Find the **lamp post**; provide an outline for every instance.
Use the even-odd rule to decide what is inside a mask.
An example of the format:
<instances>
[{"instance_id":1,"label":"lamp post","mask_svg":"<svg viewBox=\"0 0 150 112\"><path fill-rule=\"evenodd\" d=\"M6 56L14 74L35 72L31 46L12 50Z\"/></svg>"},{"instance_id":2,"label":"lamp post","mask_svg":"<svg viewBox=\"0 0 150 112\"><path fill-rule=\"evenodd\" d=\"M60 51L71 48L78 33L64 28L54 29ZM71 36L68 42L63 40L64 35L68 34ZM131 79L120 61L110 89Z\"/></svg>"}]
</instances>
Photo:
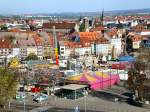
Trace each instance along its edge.
<instances>
[{"instance_id":1,"label":"lamp post","mask_svg":"<svg viewBox=\"0 0 150 112\"><path fill-rule=\"evenodd\" d=\"M127 29L125 29L125 40L124 51L124 55L128 55L127 50L127 35L128 37L127 33L126 35Z\"/></svg>"},{"instance_id":2,"label":"lamp post","mask_svg":"<svg viewBox=\"0 0 150 112\"><path fill-rule=\"evenodd\" d=\"M85 112L86 112L87 108L86 110L86 96L85 94L84 98L85 110Z\"/></svg>"},{"instance_id":3,"label":"lamp post","mask_svg":"<svg viewBox=\"0 0 150 112\"><path fill-rule=\"evenodd\" d=\"M9 111L11 106L11 101L9 99Z\"/></svg>"},{"instance_id":4,"label":"lamp post","mask_svg":"<svg viewBox=\"0 0 150 112\"><path fill-rule=\"evenodd\" d=\"M103 68L102 70L102 90L103 88Z\"/></svg>"},{"instance_id":5,"label":"lamp post","mask_svg":"<svg viewBox=\"0 0 150 112\"><path fill-rule=\"evenodd\" d=\"M25 100L26 96L25 91L25 87L24 90L24 100L23 104L24 108L24 112L26 112L26 101Z\"/></svg>"},{"instance_id":6,"label":"lamp post","mask_svg":"<svg viewBox=\"0 0 150 112\"><path fill-rule=\"evenodd\" d=\"M150 78L150 72L149 72L147 73L146 74L146 80L145 84L146 83L145 88L145 99L147 102L147 94L146 93L148 92L147 89L148 81ZM148 103L149 103L149 102L148 101Z\"/></svg>"},{"instance_id":7,"label":"lamp post","mask_svg":"<svg viewBox=\"0 0 150 112\"><path fill-rule=\"evenodd\" d=\"M86 100L87 94L88 94L86 90L84 88L84 104L85 112L87 112L87 104Z\"/></svg>"},{"instance_id":8,"label":"lamp post","mask_svg":"<svg viewBox=\"0 0 150 112\"><path fill-rule=\"evenodd\" d=\"M26 103L24 98L24 112L26 112Z\"/></svg>"},{"instance_id":9,"label":"lamp post","mask_svg":"<svg viewBox=\"0 0 150 112\"><path fill-rule=\"evenodd\" d=\"M120 63L119 61L119 66L117 63L117 76L118 74L118 70L120 67Z\"/></svg>"},{"instance_id":10,"label":"lamp post","mask_svg":"<svg viewBox=\"0 0 150 112\"><path fill-rule=\"evenodd\" d=\"M5 55L4 62L4 66L6 70L7 67L7 55Z\"/></svg>"},{"instance_id":11,"label":"lamp post","mask_svg":"<svg viewBox=\"0 0 150 112\"><path fill-rule=\"evenodd\" d=\"M110 68L110 89L111 87L111 66Z\"/></svg>"}]
</instances>

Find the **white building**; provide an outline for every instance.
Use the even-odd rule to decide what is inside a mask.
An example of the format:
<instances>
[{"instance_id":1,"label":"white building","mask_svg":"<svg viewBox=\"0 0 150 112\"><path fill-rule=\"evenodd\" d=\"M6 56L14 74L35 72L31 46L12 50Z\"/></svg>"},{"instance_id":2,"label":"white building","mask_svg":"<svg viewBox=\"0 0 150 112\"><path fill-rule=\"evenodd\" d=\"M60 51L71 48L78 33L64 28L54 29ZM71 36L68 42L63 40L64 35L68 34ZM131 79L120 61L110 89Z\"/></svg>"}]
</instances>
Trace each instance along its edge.
<instances>
[{"instance_id":1,"label":"white building","mask_svg":"<svg viewBox=\"0 0 150 112\"><path fill-rule=\"evenodd\" d=\"M111 53L112 50L112 45L111 44L97 44L95 45L93 44L91 46L92 47L92 54L95 54L95 52L96 52L96 55L103 55L103 56L108 56ZM95 50L96 50L96 51Z\"/></svg>"},{"instance_id":2,"label":"white building","mask_svg":"<svg viewBox=\"0 0 150 112\"><path fill-rule=\"evenodd\" d=\"M75 48L75 53L76 53L80 56L86 55L87 54L91 54L91 47L84 47L82 48Z\"/></svg>"},{"instance_id":3,"label":"white building","mask_svg":"<svg viewBox=\"0 0 150 112\"><path fill-rule=\"evenodd\" d=\"M27 56L32 53L35 53L33 54L37 55L37 47L35 46L27 46Z\"/></svg>"},{"instance_id":4,"label":"white building","mask_svg":"<svg viewBox=\"0 0 150 112\"><path fill-rule=\"evenodd\" d=\"M39 59L43 59L43 46L37 46L37 55Z\"/></svg>"},{"instance_id":5,"label":"white building","mask_svg":"<svg viewBox=\"0 0 150 112\"><path fill-rule=\"evenodd\" d=\"M12 50L11 54L7 55L7 61L9 62L11 58L17 57L18 58L20 54L20 49L18 48L12 48Z\"/></svg>"},{"instance_id":6,"label":"white building","mask_svg":"<svg viewBox=\"0 0 150 112\"><path fill-rule=\"evenodd\" d=\"M90 56L91 52L91 46L87 45L83 46L85 45L81 45L80 43L64 42L62 40L60 43L59 41L60 49L60 56L63 57L67 58L71 56L69 55L75 54L76 55L83 56L89 54Z\"/></svg>"},{"instance_id":7,"label":"white building","mask_svg":"<svg viewBox=\"0 0 150 112\"><path fill-rule=\"evenodd\" d=\"M138 21L134 20L131 22L131 27L134 27L138 25Z\"/></svg>"},{"instance_id":8,"label":"white building","mask_svg":"<svg viewBox=\"0 0 150 112\"><path fill-rule=\"evenodd\" d=\"M150 31L142 31L140 34L143 36L145 36L150 35Z\"/></svg>"},{"instance_id":9,"label":"white building","mask_svg":"<svg viewBox=\"0 0 150 112\"><path fill-rule=\"evenodd\" d=\"M122 53L122 52L121 48L122 50L121 45L122 45L121 38L113 38L110 40L110 44L115 47L117 57L118 56Z\"/></svg>"}]
</instances>

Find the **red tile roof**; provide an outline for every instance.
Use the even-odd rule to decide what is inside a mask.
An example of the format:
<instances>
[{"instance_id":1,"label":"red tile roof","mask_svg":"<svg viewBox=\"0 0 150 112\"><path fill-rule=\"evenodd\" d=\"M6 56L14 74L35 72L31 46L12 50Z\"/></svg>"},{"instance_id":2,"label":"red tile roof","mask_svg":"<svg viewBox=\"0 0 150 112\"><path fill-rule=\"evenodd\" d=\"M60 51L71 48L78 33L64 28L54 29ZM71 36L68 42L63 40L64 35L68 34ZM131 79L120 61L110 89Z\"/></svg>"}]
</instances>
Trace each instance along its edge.
<instances>
[{"instance_id":1,"label":"red tile roof","mask_svg":"<svg viewBox=\"0 0 150 112\"><path fill-rule=\"evenodd\" d=\"M35 40L31 37L24 39L20 39L16 40L18 41L18 45L21 46L36 46Z\"/></svg>"},{"instance_id":2,"label":"red tile roof","mask_svg":"<svg viewBox=\"0 0 150 112\"><path fill-rule=\"evenodd\" d=\"M14 29L9 30L9 32L21 32L21 29L16 28L12 28Z\"/></svg>"},{"instance_id":3,"label":"red tile roof","mask_svg":"<svg viewBox=\"0 0 150 112\"><path fill-rule=\"evenodd\" d=\"M98 26L96 27L91 29L91 31L101 31L106 29L102 26Z\"/></svg>"},{"instance_id":4,"label":"red tile roof","mask_svg":"<svg viewBox=\"0 0 150 112\"><path fill-rule=\"evenodd\" d=\"M132 31L133 30L136 32L142 32L140 31L144 30L144 26L141 24L138 25L134 27L132 27Z\"/></svg>"},{"instance_id":5,"label":"red tile roof","mask_svg":"<svg viewBox=\"0 0 150 112\"><path fill-rule=\"evenodd\" d=\"M54 40L55 42L53 35L54 34L49 33L48 36L49 36L48 39L49 43L53 48L54 46Z\"/></svg>"},{"instance_id":6,"label":"red tile roof","mask_svg":"<svg viewBox=\"0 0 150 112\"><path fill-rule=\"evenodd\" d=\"M43 45L42 44L42 40L40 36L36 34L37 35L33 35L33 38L37 46Z\"/></svg>"},{"instance_id":7,"label":"red tile roof","mask_svg":"<svg viewBox=\"0 0 150 112\"><path fill-rule=\"evenodd\" d=\"M137 35L134 35L132 39L134 41L132 42L140 41L144 38L140 35L136 34Z\"/></svg>"},{"instance_id":8,"label":"red tile roof","mask_svg":"<svg viewBox=\"0 0 150 112\"><path fill-rule=\"evenodd\" d=\"M61 45L64 46L65 46L69 48L83 48L90 47L92 43L91 44L91 40L86 41L88 40L83 40L85 41L77 42L65 41L61 41L59 42L61 47ZM104 38L96 38L96 41L92 41L95 42L98 44L104 44L108 42L109 41Z\"/></svg>"},{"instance_id":9,"label":"red tile roof","mask_svg":"<svg viewBox=\"0 0 150 112\"><path fill-rule=\"evenodd\" d=\"M95 32L80 32L79 34L81 43L94 43L92 42L101 43L106 43L109 41L103 37L101 33Z\"/></svg>"},{"instance_id":10,"label":"red tile roof","mask_svg":"<svg viewBox=\"0 0 150 112\"><path fill-rule=\"evenodd\" d=\"M112 36L117 35L117 32L118 30L114 28L110 30L107 34L111 37L114 37Z\"/></svg>"},{"instance_id":11,"label":"red tile roof","mask_svg":"<svg viewBox=\"0 0 150 112\"><path fill-rule=\"evenodd\" d=\"M88 42L75 42L65 41L61 41L59 42L61 47L61 45L64 46L65 46L69 48L83 48L90 47L92 45Z\"/></svg>"},{"instance_id":12,"label":"red tile roof","mask_svg":"<svg viewBox=\"0 0 150 112\"><path fill-rule=\"evenodd\" d=\"M1 39L0 40L0 48L5 49L5 48L9 49L12 48L11 42L9 40Z\"/></svg>"},{"instance_id":13,"label":"red tile roof","mask_svg":"<svg viewBox=\"0 0 150 112\"><path fill-rule=\"evenodd\" d=\"M43 28L46 29L53 29L53 27L54 25L56 29L71 29L75 27L75 23L63 22L51 22L47 23L43 23Z\"/></svg>"},{"instance_id":14,"label":"red tile roof","mask_svg":"<svg viewBox=\"0 0 150 112\"><path fill-rule=\"evenodd\" d=\"M92 42L96 41L99 36L99 33L95 32L79 32L79 36L82 43L84 41L88 42Z\"/></svg>"}]
</instances>

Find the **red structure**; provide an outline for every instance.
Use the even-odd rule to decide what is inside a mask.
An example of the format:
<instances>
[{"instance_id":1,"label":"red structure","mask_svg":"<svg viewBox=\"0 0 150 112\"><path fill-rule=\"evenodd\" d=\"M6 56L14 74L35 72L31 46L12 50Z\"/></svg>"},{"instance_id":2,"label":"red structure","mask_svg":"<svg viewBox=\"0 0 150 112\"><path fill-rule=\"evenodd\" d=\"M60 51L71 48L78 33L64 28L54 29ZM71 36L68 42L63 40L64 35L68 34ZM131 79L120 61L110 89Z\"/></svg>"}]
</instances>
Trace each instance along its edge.
<instances>
[{"instance_id":1,"label":"red structure","mask_svg":"<svg viewBox=\"0 0 150 112\"><path fill-rule=\"evenodd\" d=\"M31 88L31 90L33 93L37 93L41 91L41 88L39 87L34 87L36 88Z\"/></svg>"}]
</instances>

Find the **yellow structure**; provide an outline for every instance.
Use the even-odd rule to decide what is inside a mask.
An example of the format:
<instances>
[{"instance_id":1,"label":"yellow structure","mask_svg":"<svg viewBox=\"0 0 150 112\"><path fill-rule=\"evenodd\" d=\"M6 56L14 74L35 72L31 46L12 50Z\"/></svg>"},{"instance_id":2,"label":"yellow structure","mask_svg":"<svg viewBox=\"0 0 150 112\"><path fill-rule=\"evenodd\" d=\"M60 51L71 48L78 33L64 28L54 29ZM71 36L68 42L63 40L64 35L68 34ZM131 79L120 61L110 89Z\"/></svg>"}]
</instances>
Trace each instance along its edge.
<instances>
[{"instance_id":1,"label":"yellow structure","mask_svg":"<svg viewBox=\"0 0 150 112\"><path fill-rule=\"evenodd\" d=\"M10 64L9 67L12 68L17 68L21 67L21 65L18 59L17 58L13 58L10 60Z\"/></svg>"}]
</instances>

